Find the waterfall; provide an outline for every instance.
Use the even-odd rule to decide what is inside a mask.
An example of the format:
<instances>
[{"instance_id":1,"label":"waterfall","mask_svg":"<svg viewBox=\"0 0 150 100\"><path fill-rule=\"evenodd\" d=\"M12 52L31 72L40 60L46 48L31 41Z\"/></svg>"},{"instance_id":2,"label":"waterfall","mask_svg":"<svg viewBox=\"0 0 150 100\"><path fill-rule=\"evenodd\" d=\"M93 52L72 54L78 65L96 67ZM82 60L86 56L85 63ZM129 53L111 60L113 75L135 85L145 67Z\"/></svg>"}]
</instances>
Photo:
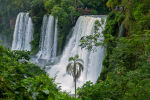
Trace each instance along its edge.
<instances>
[{"instance_id":1,"label":"waterfall","mask_svg":"<svg viewBox=\"0 0 150 100\"><path fill-rule=\"evenodd\" d=\"M32 41L33 37L33 25L32 20L29 16L29 13L19 13L16 20L15 28L13 37L12 48L10 49L15 50L24 50L31 51L31 47L30 42Z\"/></svg>"},{"instance_id":2,"label":"waterfall","mask_svg":"<svg viewBox=\"0 0 150 100\"><path fill-rule=\"evenodd\" d=\"M67 74L66 73L66 65L67 67L69 57L75 56L77 53L82 60L83 58L84 64L84 70L81 75L77 82L77 87L79 87L83 85L86 81L89 81L96 82L96 81L98 78L102 69L102 62L104 58L105 54L105 49L101 46L97 47L97 49L95 52L86 50L85 49L81 49L80 46L79 47L81 37L86 35L90 35L94 34L94 31L95 21L98 20L100 21L103 17L106 21L106 16L80 16L74 28L73 34L68 43L66 46L59 63L53 66L49 66L52 68L48 70L47 69L47 73L51 76L49 77L55 77L56 75L56 80L55 80L58 84L59 82L62 89L63 90L67 90L65 91L70 92L70 90L73 94L74 89L74 85L72 76L70 76ZM102 36L102 33L103 29L101 28L99 28L99 32L100 32ZM102 40L105 38L101 37L100 36L100 40ZM105 26L104 24L103 27Z\"/></svg>"},{"instance_id":3,"label":"waterfall","mask_svg":"<svg viewBox=\"0 0 150 100\"><path fill-rule=\"evenodd\" d=\"M57 53L57 49L58 39L58 19L56 19L55 22L55 31L54 42L53 49L53 53L52 57L56 57Z\"/></svg>"},{"instance_id":4,"label":"waterfall","mask_svg":"<svg viewBox=\"0 0 150 100\"><path fill-rule=\"evenodd\" d=\"M47 61L54 57L56 57L57 53L57 47L58 31L57 24L58 20L54 18L54 17L50 15L49 17L45 15L43 18L43 23L41 31L41 34L40 47L39 51L36 56L37 56L37 61L38 59L37 63L38 61L39 63L39 59L47 60Z\"/></svg>"},{"instance_id":5,"label":"waterfall","mask_svg":"<svg viewBox=\"0 0 150 100\"><path fill-rule=\"evenodd\" d=\"M119 28L118 38L122 37L124 34L124 27L122 23Z\"/></svg>"}]
</instances>

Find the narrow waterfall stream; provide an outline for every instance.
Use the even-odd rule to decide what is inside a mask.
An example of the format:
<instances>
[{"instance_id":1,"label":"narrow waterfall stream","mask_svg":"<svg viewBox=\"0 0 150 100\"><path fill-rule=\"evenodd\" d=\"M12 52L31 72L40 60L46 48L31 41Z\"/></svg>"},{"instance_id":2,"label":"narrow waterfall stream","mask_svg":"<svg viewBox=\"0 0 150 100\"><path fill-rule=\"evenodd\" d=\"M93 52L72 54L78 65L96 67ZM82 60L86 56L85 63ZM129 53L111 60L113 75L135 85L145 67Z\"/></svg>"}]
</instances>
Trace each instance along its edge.
<instances>
[{"instance_id":1,"label":"narrow waterfall stream","mask_svg":"<svg viewBox=\"0 0 150 100\"><path fill-rule=\"evenodd\" d=\"M33 25L32 20L29 16L29 13L19 13L16 20L16 23L13 37L12 48L10 49L15 50L24 50L31 51L31 47L30 42L32 41L33 37Z\"/></svg>"},{"instance_id":2,"label":"narrow waterfall stream","mask_svg":"<svg viewBox=\"0 0 150 100\"><path fill-rule=\"evenodd\" d=\"M54 21L55 23L54 18L53 16L46 17L48 16L44 16L42 30L41 38L42 36L41 42L40 49L37 55L38 59L45 59L49 60L50 59L52 55L53 43L54 41L53 40L54 30L55 32L54 27L54 23L55 25Z\"/></svg>"},{"instance_id":3,"label":"narrow waterfall stream","mask_svg":"<svg viewBox=\"0 0 150 100\"><path fill-rule=\"evenodd\" d=\"M58 19L53 17L52 15L48 16L46 14L43 18L43 21L41 31L41 36L39 49L38 53L37 53L35 58L34 59L33 57L31 61L41 66L44 66L52 60L52 59L56 57L57 53L58 36L58 27L57 25Z\"/></svg>"},{"instance_id":4,"label":"narrow waterfall stream","mask_svg":"<svg viewBox=\"0 0 150 100\"><path fill-rule=\"evenodd\" d=\"M57 51L58 39L58 19L56 19L55 22L55 31L54 35L55 33L54 38L53 51L52 58L53 56L53 58L57 56Z\"/></svg>"},{"instance_id":5,"label":"narrow waterfall stream","mask_svg":"<svg viewBox=\"0 0 150 100\"><path fill-rule=\"evenodd\" d=\"M119 28L118 38L122 37L124 34L124 27L122 23Z\"/></svg>"},{"instance_id":6,"label":"narrow waterfall stream","mask_svg":"<svg viewBox=\"0 0 150 100\"><path fill-rule=\"evenodd\" d=\"M66 91L69 92L74 93L74 85L72 76L67 75L66 72L66 65L67 67L69 57L71 57L77 54L78 54L81 59L83 59L84 63L84 70L77 82L77 87L79 87L83 85L86 81L89 81L96 82L97 79L100 74L100 73L102 69L102 62L104 58L105 54L105 51L103 47L97 47L97 51L96 52L90 51L83 49L79 48L81 47L79 46L81 37L86 35L90 35L94 34L94 28L96 19L97 20L101 21L102 18L106 19L106 16L80 16L75 26L73 34L68 43L63 53L59 63L53 66L49 66L52 68L48 70L47 69L47 73L49 73L50 77L55 77L56 75L56 83L60 83L61 88ZM101 28L99 28L99 32L100 32L102 36L102 33L103 29ZM99 39L103 40L104 38L102 37ZM105 26L104 24L103 27Z\"/></svg>"}]
</instances>

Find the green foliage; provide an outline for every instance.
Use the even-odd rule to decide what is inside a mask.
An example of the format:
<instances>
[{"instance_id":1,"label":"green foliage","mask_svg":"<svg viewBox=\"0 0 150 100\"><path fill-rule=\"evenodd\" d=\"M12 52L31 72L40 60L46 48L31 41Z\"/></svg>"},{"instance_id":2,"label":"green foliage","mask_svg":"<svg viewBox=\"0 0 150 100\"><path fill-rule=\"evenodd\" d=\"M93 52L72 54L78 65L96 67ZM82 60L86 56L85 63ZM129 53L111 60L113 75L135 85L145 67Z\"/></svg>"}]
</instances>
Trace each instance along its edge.
<instances>
[{"instance_id":1,"label":"green foliage","mask_svg":"<svg viewBox=\"0 0 150 100\"><path fill-rule=\"evenodd\" d=\"M89 50L95 50L97 46L102 45L103 45L102 41L103 43L102 39L99 38L103 38L103 36L99 31L100 27L103 31L104 27L105 21L103 18L101 21L97 20L96 22L95 20L94 33L93 35L83 36L80 40L80 44L81 48L85 48Z\"/></svg>"},{"instance_id":2,"label":"green foliage","mask_svg":"<svg viewBox=\"0 0 150 100\"><path fill-rule=\"evenodd\" d=\"M45 0L32 0L30 7L31 6L31 13L32 13L32 15L34 15L35 16L36 15L37 17L43 15L44 12L43 11L45 11L45 9L44 9L44 3L45 3ZM37 15L39 15L37 16Z\"/></svg>"},{"instance_id":3,"label":"green foliage","mask_svg":"<svg viewBox=\"0 0 150 100\"><path fill-rule=\"evenodd\" d=\"M112 11L107 18L105 29L103 33L105 38L104 43L105 48L106 46L106 55L105 59L103 63L104 68L96 84L94 84L90 82L88 82L78 89L78 93L79 97L83 100L149 100L150 96L150 91L149 93L150 87L149 88L150 83L149 81L150 73L150 69L149 65L150 65L149 59L150 51L150 44L149 46L150 38L150 29L148 21L149 21L149 11L150 9L148 5L149 1L150 0L141 0L143 1L135 0L122 0L122 1L115 4L115 1L109 0L110 3L110 1L115 5L121 5L125 7L125 12L121 13L120 12ZM124 23L125 33L124 37L119 37L118 39L119 26Z\"/></svg>"},{"instance_id":4,"label":"green foliage","mask_svg":"<svg viewBox=\"0 0 150 100\"><path fill-rule=\"evenodd\" d=\"M116 5L117 7L121 1L122 0L108 0L106 4L107 7L111 9L114 9Z\"/></svg>"},{"instance_id":5,"label":"green foliage","mask_svg":"<svg viewBox=\"0 0 150 100\"><path fill-rule=\"evenodd\" d=\"M61 92L60 93L60 88L57 87L57 84L54 83L54 79L50 78L49 77L45 72L44 70L40 69L40 67L33 64L28 61L24 63L19 61L20 59L24 58L27 60L29 60L29 52L18 51L14 51L6 50L1 46L0 47L0 99L7 100L49 100L77 100L77 99L70 97L67 93Z\"/></svg>"},{"instance_id":6,"label":"green foliage","mask_svg":"<svg viewBox=\"0 0 150 100\"><path fill-rule=\"evenodd\" d=\"M30 60L30 52L28 51L12 51L11 55L10 52L11 52L10 50L8 54L12 57L13 57L17 60L24 58L24 59L29 60Z\"/></svg>"},{"instance_id":7,"label":"green foliage","mask_svg":"<svg viewBox=\"0 0 150 100\"><path fill-rule=\"evenodd\" d=\"M53 8L56 3L55 0L47 0L45 3L45 10L46 8L48 12L51 13L52 8Z\"/></svg>"},{"instance_id":8,"label":"green foliage","mask_svg":"<svg viewBox=\"0 0 150 100\"><path fill-rule=\"evenodd\" d=\"M148 100L150 95L149 89L150 91L149 84L150 71L149 68L149 54L150 54L149 50L150 46L148 42L150 42L150 37L149 33L145 33L143 38L141 35L135 35L131 38L128 38L124 37L120 38L117 43L117 47L113 49L112 53L109 57L109 63L107 67L108 68L109 68L107 73L104 77L105 77L105 80L103 80L99 79L97 83L98 84L93 84L89 83L89 82L82 86L82 88L78 89L78 95L84 100L107 100L105 99L121 100L119 99L125 100L129 99L136 100L142 100L140 99Z\"/></svg>"},{"instance_id":9,"label":"green foliage","mask_svg":"<svg viewBox=\"0 0 150 100\"><path fill-rule=\"evenodd\" d=\"M35 54L37 53L39 49L40 37L42 22L44 14L45 16L46 11L44 6L45 2L45 0L32 0L30 7L31 6L30 12L33 20L34 26L34 32L33 36L34 40L32 41L31 42L32 49L32 53Z\"/></svg>"},{"instance_id":10,"label":"green foliage","mask_svg":"<svg viewBox=\"0 0 150 100\"><path fill-rule=\"evenodd\" d=\"M98 12L98 13L95 13L95 14L98 14L99 13L100 14L102 15L102 14L107 14L108 13L108 10L105 5L106 4L107 0L81 0L82 6L83 8L86 8L87 7L87 8L93 9L95 11ZM94 14L94 13L93 14Z\"/></svg>"}]
</instances>

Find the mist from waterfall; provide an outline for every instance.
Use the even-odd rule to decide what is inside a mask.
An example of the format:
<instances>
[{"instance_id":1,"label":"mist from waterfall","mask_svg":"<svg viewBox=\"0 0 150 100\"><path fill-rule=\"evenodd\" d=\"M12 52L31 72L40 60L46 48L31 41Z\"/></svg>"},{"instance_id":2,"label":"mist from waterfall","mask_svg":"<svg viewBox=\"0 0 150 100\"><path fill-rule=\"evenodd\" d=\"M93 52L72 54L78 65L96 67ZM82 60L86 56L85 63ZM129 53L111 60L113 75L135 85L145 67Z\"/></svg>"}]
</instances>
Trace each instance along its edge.
<instances>
[{"instance_id":1,"label":"mist from waterfall","mask_svg":"<svg viewBox=\"0 0 150 100\"><path fill-rule=\"evenodd\" d=\"M36 59L38 63L40 59L44 60L48 60L47 61L55 57L56 57L57 53L57 47L58 41L57 43L58 39L58 27L57 25L58 19L53 17L52 15L48 16L46 14L43 18L43 22L41 32L40 47L39 51L36 56L37 57Z\"/></svg>"},{"instance_id":2,"label":"mist from waterfall","mask_svg":"<svg viewBox=\"0 0 150 100\"><path fill-rule=\"evenodd\" d=\"M22 50L31 51L31 46L30 42L32 41L33 37L33 25L31 17L29 17L29 13L19 13L16 20L15 28L13 37L12 48L10 49L15 50Z\"/></svg>"},{"instance_id":3,"label":"mist from waterfall","mask_svg":"<svg viewBox=\"0 0 150 100\"><path fill-rule=\"evenodd\" d=\"M82 60L83 58L84 64L84 70L77 82L77 87L79 87L83 85L86 81L90 81L95 82L98 78L102 69L102 62L104 58L105 54L105 49L101 46L97 47L97 49L95 52L86 50L85 49L81 49L79 45L80 44L80 40L82 36L91 35L95 34L94 33L94 28L96 19L97 20L101 21L103 17L106 21L106 16L80 16L74 28L73 34L68 43L66 46L59 63L53 66L48 66L52 68L46 71L49 73L50 77L55 77L56 75L56 83L60 83L61 88L66 91L69 92L74 93L74 85L72 76L70 76L67 74L66 73L66 65L67 67L69 57L75 56L77 53ZM102 33L103 29L101 28L98 29L102 36ZM105 38L101 37L98 39L102 40ZM105 26L104 24L103 27Z\"/></svg>"}]
</instances>

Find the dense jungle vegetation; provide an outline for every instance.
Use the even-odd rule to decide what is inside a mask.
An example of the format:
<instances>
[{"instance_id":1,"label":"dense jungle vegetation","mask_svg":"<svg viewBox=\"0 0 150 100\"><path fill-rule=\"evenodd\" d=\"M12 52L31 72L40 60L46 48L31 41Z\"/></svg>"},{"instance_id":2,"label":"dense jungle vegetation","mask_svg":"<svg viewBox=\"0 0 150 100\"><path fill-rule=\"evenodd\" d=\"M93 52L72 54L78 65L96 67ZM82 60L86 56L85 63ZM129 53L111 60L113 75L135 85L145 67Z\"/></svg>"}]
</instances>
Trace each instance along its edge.
<instances>
[{"instance_id":1,"label":"dense jungle vegetation","mask_svg":"<svg viewBox=\"0 0 150 100\"><path fill-rule=\"evenodd\" d=\"M0 47L0 99L3 100L74 100L74 98L72 98L66 93L60 92L60 88L54 83L54 79L49 78L49 76L44 72L46 71L39 69L41 68L33 64L28 61L30 58L29 56L30 52L19 51L15 51L5 50L1 45ZM24 60L20 60L23 58L24 58Z\"/></svg>"},{"instance_id":2,"label":"dense jungle vegetation","mask_svg":"<svg viewBox=\"0 0 150 100\"><path fill-rule=\"evenodd\" d=\"M0 0L0 37L3 36L7 37L8 42L11 44L11 40L15 22L15 19L18 13L25 11L29 12L33 19L35 30L34 39L31 44L33 48L32 52L12 51L1 46L0 47L0 99L5 100L70 100L74 100L78 99L85 100L149 100L150 96L150 22L150 0ZM59 19L59 23L58 21L60 31L59 40L59 54L60 54L64 46L66 38L69 32L74 25L78 17L83 14L82 9L85 9L86 7L92 10L89 14L93 14L97 15L108 14L105 30L103 32L105 39L102 44L96 43L95 46L103 45L106 49L106 56L103 62L104 67L102 72L96 84L89 82L85 83L82 87L77 89L78 98L74 98L70 97L67 93L60 92L60 88L54 83L54 79L49 78L44 71L37 66L32 64L28 61L30 53L35 53L38 51L40 31L41 27L42 19L44 14L52 14ZM97 34L96 37L92 36L88 38L83 42L87 42L91 39L97 39ZM88 49L92 50L91 43L84 46L87 47L91 47ZM121 24L123 26L123 30L120 34L120 28ZM25 61L21 61L22 58L26 59Z\"/></svg>"},{"instance_id":3,"label":"dense jungle vegetation","mask_svg":"<svg viewBox=\"0 0 150 100\"><path fill-rule=\"evenodd\" d=\"M92 82L88 82L78 89L78 94L82 99L83 100L149 100L150 96L150 62L149 58L150 54L150 22L149 24L150 18L150 0L124 0L120 1L114 0L109 0L106 5L112 10L108 15L105 29L103 33L105 38L103 46L106 47L106 55L105 59L103 63L104 68L96 84L90 83ZM122 24L123 25L123 29L121 37L120 36L119 32L119 28ZM119 10L113 9L117 6L124 7L124 10L123 10L117 11ZM89 44L85 46L91 50L91 44ZM89 40L94 39L96 38L92 35ZM89 37L87 36L84 42L88 42L87 38ZM95 43L95 46L100 45L99 43Z\"/></svg>"}]
</instances>

